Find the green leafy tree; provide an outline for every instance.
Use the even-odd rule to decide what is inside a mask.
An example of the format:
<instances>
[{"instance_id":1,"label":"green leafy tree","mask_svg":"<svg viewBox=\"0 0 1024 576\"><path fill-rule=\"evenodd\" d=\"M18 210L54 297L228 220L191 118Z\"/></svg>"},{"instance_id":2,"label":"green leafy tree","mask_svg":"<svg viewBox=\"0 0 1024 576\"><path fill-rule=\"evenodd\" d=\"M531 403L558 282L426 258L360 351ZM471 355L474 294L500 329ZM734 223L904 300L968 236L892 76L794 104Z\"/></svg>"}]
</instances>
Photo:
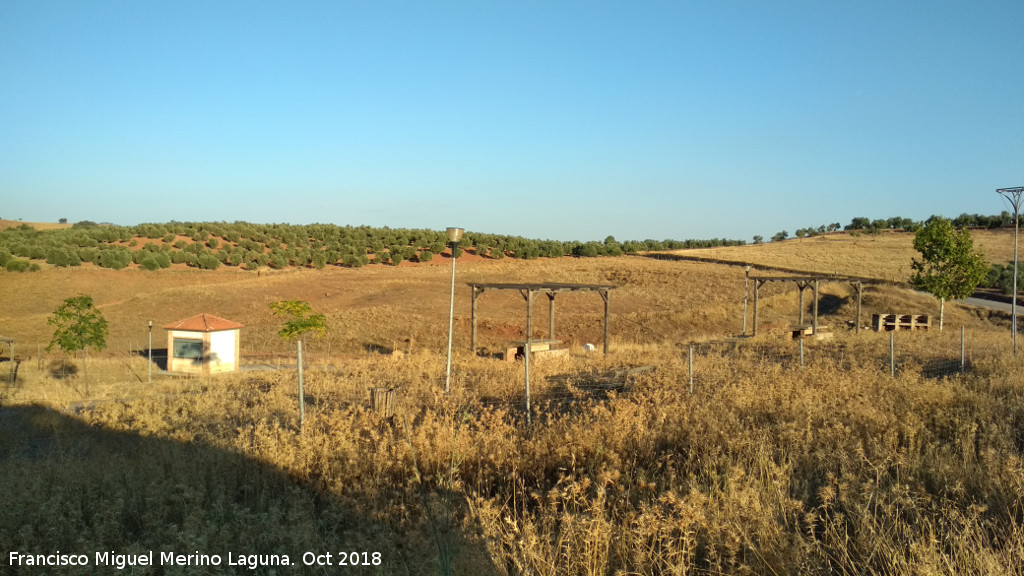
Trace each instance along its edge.
<instances>
[{"instance_id":1,"label":"green leafy tree","mask_svg":"<svg viewBox=\"0 0 1024 576\"><path fill-rule=\"evenodd\" d=\"M54 312L48 319L47 324L56 327L51 341L46 350L51 351L55 345L65 352L72 353L83 351L83 368L85 364L85 359L89 348L99 351L106 347L106 340L108 333L108 324L100 311L95 308L92 297L82 294L77 296L68 298Z\"/></svg>"},{"instance_id":2,"label":"green leafy tree","mask_svg":"<svg viewBox=\"0 0 1024 576\"><path fill-rule=\"evenodd\" d=\"M300 300L289 300L269 303L275 315L281 316L287 319L285 325L277 334L288 341L304 338L305 334L312 332L318 337L322 337L328 330L326 319L323 315L314 313L311 307L307 302Z\"/></svg>"},{"instance_id":3,"label":"green leafy tree","mask_svg":"<svg viewBox=\"0 0 1024 576\"><path fill-rule=\"evenodd\" d=\"M943 218L934 218L915 233L914 247L921 255L921 259L913 259L911 266L913 272L911 282L915 288L929 292L940 300L939 329L943 330L944 302L948 299L962 299L970 296L979 284L987 275L989 268L982 253L974 251L972 238L967 230L955 230L950 222Z\"/></svg>"},{"instance_id":4,"label":"green leafy tree","mask_svg":"<svg viewBox=\"0 0 1024 576\"><path fill-rule=\"evenodd\" d=\"M287 341L296 341L298 355L297 362L300 418L300 428L304 420L303 366L302 359L302 343L307 333L312 333L321 338L328 330L326 319L324 315L315 313L307 302L300 300L288 300L269 303L274 314L286 318L286 322L278 334Z\"/></svg>"}]
</instances>

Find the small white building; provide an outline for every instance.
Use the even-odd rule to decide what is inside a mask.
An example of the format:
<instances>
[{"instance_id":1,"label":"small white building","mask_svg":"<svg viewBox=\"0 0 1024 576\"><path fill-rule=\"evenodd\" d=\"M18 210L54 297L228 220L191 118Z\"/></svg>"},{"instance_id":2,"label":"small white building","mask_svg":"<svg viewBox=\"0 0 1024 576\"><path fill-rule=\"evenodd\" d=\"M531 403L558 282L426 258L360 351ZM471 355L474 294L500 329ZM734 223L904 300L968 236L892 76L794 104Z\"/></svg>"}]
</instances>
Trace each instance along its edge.
<instances>
[{"instance_id":1,"label":"small white building","mask_svg":"<svg viewBox=\"0 0 1024 576\"><path fill-rule=\"evenodd\" d=\"M168 332L168 354L167 371L212 374L237 370L239 366L239 348L241 324L208 314L203 313L198 315L163 326Z\"/></svg>"}]
</instances>

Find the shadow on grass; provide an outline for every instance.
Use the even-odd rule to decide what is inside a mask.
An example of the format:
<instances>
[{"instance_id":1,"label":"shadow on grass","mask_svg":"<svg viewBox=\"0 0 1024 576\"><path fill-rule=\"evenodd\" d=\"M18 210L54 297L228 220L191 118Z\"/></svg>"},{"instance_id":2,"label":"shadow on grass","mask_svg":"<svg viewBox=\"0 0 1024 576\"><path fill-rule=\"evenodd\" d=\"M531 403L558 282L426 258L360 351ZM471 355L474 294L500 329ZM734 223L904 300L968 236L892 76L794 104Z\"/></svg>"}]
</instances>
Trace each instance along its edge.
<instances>
[{"instance_id":1,"label":"shadow on grass","mask_svg":"<svg viewBox=\"0 0 1024 576\"><path fill-rule=\"evenodd\" d=\"M48 364L47 369L51 377L55 379L62 379L74 377L78 374L79 368L77 364L67 359L60 359L52 361Z\"/></svg>"},{"instance_id":2,"label":"shadow on grass","mask_svg":"<svg viewBox=\"0 0 1024 576\"><path fill-rule=\"evenodd\" d=\"M96 553L136 554L153 552L155 566L128 568L130 574L326 574L341 571L354 574L437 574L436 557L426 521L411 514L397 522L387 517L394 494L318 490L309 478L302 482L269 463L197 441L185 442L99 427L42 406L0 406L0 542L4 543L0 572L6 575L51 574L126 574L115 566L96 566ZM58 552L88 555L89 565L83 568L12 565L9 553L52 554ZM341 552L380 553L380 566L315 567L303 565L303 554L333 554L336 561ZM220 564L201 568L161 565L161 553L219 555ZM293 567L238 565L240 555L287 555ZM491 573L481 548L458 531L451 536L458 547L485 564L477 567ZM237 564L229 565L229 553Z\"/></svg>"},{"instance_id":3,"label":"shadow on grass","mask_svg":"<svg viewBox=\"0 0 1024 576\"><path fill-rule=\"evenodd\" d=\"M168 365L168 348L152 348L152 361L156 368L166 373ZM137 356L148 361L150 354L149 350L145 349L135 351L136 356Z\"/></svg>"}]
</instances>

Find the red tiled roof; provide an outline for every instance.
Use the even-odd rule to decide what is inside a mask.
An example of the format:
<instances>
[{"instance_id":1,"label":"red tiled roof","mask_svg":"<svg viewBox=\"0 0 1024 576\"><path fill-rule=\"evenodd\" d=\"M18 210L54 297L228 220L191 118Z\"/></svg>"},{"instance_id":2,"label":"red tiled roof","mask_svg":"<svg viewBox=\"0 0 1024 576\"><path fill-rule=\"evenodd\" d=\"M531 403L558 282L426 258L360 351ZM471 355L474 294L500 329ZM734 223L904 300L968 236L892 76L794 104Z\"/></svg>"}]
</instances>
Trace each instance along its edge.
<instances>
[{"instance_id":1,"label":"red tiled roof","mask_svg":"<svg viewBox=\"0 0 1024 576\"><path fill-rule=\"evenodd\" d=\"M208 332L239 329L244 325L205 313L202 313L192 317L165 325L163 328L167 330L193 331L200 332Z\"/></svg>"}]
</instances>

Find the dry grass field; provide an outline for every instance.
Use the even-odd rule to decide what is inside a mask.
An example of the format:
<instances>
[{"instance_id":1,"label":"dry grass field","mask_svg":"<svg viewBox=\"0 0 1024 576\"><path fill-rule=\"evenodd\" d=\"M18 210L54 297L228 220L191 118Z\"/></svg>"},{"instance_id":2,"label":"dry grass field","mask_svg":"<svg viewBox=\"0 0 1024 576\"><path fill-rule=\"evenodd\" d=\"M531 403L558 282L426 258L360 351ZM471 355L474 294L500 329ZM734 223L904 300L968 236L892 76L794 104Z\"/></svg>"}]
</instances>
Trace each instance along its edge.
<instances>
[{"instance_id":1,"label":"dry grass field","mask_svg":"<svg viewBox=\"0 0 1024 576\"><path fill-rule=\"evenodd\" d=\"M758 267L792 269L820 274L853 276L899 282L906 282L912 273L911 260L919 255L913 248L913 233L898 231L884 231L876 235L841 232L806 238L795 238L784 241L745 246L682 250L669 252L690 257L705 258L748 264ZM1005 264L1013 259L1013 229L985 230L970 230L977 250L981 251L989 262Z\"/></svg>"},{"instance_id":2,"label":"dry grass field","mask_svg":"<svg viewBox=\"0 0 1024 576\"><path fill-rule=\"evenodd\" d=\"M46 269L32 274L0 274L0 334L17 338L19 385L0 389L0 573L27 574L524 574L1020 574L1024 545L1024 365L1011 356L1006 315L947 304L945 332L898 333L897 374L890 376L888 335L848 329L856 309L849 284L824 285L820 322L834 337L797 346L788 333L798 314L796 289L778 283L762 289L759 337L741 339L744 270L734 265L625 258L459 261L452 394L443 395L450 264L268 272L173 270ZM241 350L249 366L291 360L267 303L297 297L328 317L330 336L309 342L305 425L299 428L295 371L284 369L187 378L159 374L147 385L147 362L131 349L144 348L147 320L159 326L203 311L243 323ZM524 421L524 365L469 354L469 282L531 282L611 283L611 354L585 354L580 345L601 342L602 301L596 294L562 294L556 300L556 336L570 343L570 353L531 364L532 425ZM52 367L63 359L57 351L35 358L51 335L45 319L65 297L89 293L110 323L109 349L90 356L88 373L61 378ZM172 552L218 555L220 565L50 568L11 565L7 552L48 553L88 553ZM479 302L481 346L490 353L524 337L525 301L516 293L484 293ZM897 286L868 287L864 298L865 320L874 312L934 313L935 300ZM753 262L777 250L783 266L819 271L812 250L801 268L786 243L740 248L736 259ZM394 389L393 416L370 409L369 388ZM843 263L869 260L856 252L866 236L831 250ZM334 567L304 566L302 552L333 553ZM535 304L535 337L547 336L547 301ZM961 325L968 335L965 373L958 370ZM342 552L357 552L358 567L337 567ZM295 567L263 566L286 554Z\"/></svg>"},{"instance_id":3,"label":"dry grass field","mask_svg":"<svg viewBox=\"0 0 1024 576\"><path fill-rule=\"evenodd\" d=\"M28 222L0 219L0 230L17 227L22 225L26 225L37 230L46 230L67 229L72 227L72 223L66 223L32 222Z\"/></svg>"}]
</instances>

